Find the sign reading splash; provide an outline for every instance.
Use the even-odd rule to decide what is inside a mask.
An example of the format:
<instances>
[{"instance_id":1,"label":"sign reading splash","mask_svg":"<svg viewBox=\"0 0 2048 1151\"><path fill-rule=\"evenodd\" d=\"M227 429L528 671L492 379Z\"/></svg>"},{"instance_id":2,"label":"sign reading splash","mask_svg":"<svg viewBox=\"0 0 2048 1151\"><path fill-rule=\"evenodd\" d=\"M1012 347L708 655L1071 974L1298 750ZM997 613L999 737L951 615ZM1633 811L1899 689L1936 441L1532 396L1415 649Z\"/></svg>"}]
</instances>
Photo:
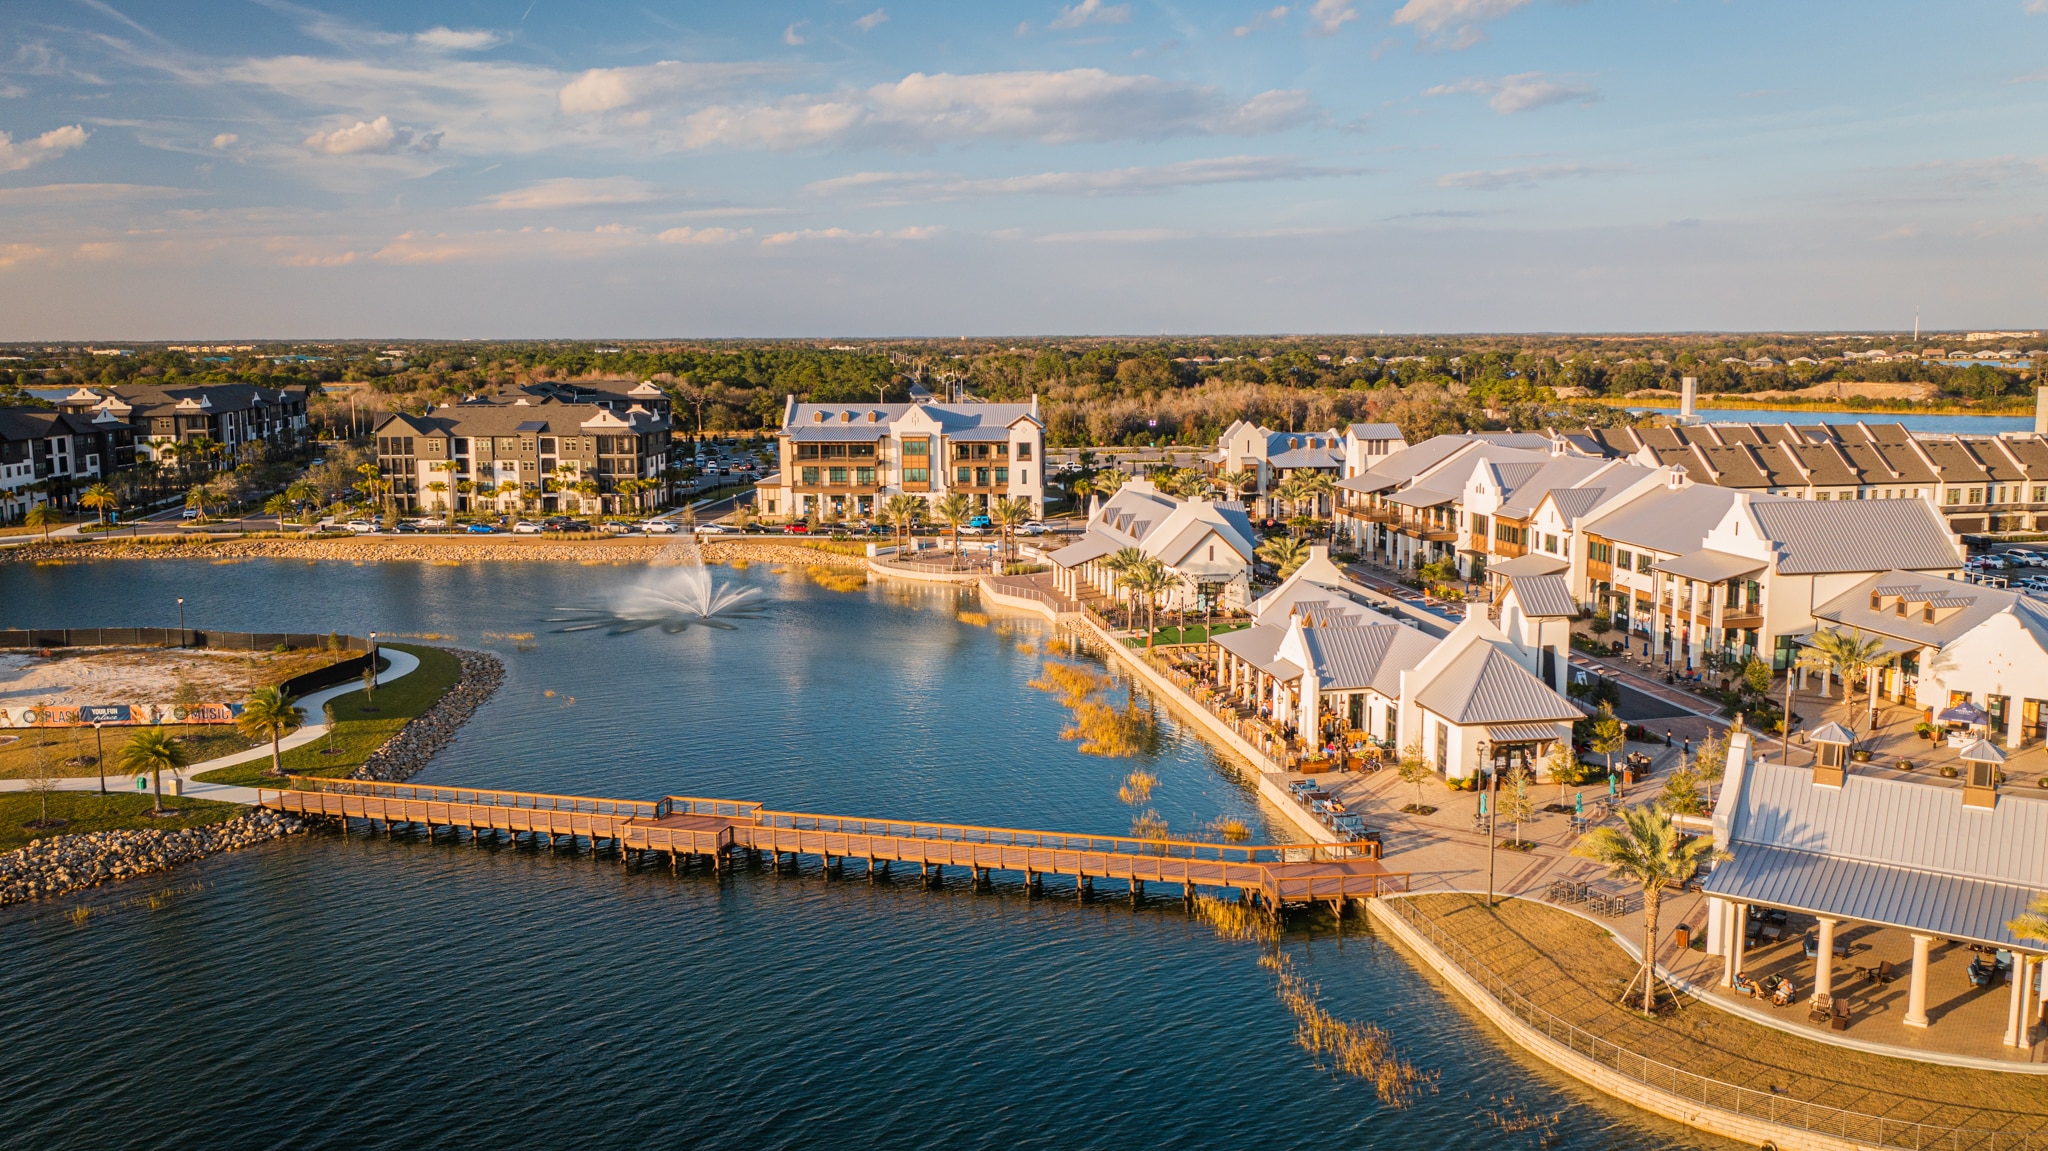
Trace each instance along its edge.
<instances>
[{"instance_id":1,"label":"sign reading splash","mask_svg":"<svg viewBox=\"0 0 2048 1151\"><path fill-rule=\"evenodd\" d=\"M0 729L90 726L95 725L132 726L227 724L235 722L244 707L241 703L202 702L185 704L170 703L79 705L36 705L17 707L0 707Z\"/></svg>"}]
</instances>

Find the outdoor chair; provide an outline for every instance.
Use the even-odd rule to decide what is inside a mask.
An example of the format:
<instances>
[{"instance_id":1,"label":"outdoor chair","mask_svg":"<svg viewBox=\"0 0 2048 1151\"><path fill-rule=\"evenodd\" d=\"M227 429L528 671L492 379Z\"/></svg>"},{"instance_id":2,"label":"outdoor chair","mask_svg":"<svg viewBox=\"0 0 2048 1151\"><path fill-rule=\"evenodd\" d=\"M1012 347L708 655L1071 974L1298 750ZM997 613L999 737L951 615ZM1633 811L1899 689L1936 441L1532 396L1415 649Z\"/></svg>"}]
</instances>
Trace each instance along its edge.
<instances>
[{"instance_id":1,"label":"outdoor chair","mask_svg":"<svg viewBox=\"0 0 2048 1151\"><path fill-rule=\"evenodd\" d=\"M1848 1002L1844 997L1836 996L1832 1001L1829 1018L1829 1026L1831 1030L1840 1031L1846 1031L1850 1019L1850 1015Z\"/></svg>"},{"instance_id":2,"label":"outdoor chair","mask_svg":"<svg viewBox=\"0 0 2048 1151\"><path fill-rule=\"evenodd\" d=\"M1809 1006L1808 1021L1812 1023L1827 1023L1832 1016L1832 1009L1836 998L1831 995L1823 994L1815 997Z\"/></svg>"},{"instance_id":3,"label":"outdoor chair","mask_svg":"<svg viewBox=\"0 0 2048 1151\"><path fill-rule=\"evenodd\" d=\"M1893 981L1896 976L1894 965L1888 960L1881 960L1873 971L1872 978L1880 984L1888 984Z\"/></svg>"},{"instance_id":4,"label":"outdoor chair","mask_svg":"<svg viewBox=\"0 0 2048 1151\"><path fill-rule=\"evenodd\" d=\"M1789 978L1781 978L1778 982L1770 997L1773 1005L1779 1007L1790 1006L1796 994L1796 989Z\"/></svg>"},{"instance_id":5,"label":"outdoor chair","mask_svg":"<svg viewBox=\"0 0 2048 1151\"><path fill-rule=\"evenodd\" d=\"M1807 958L1812 959L1819 957L1818 932L1810 932L1805 936L1803 948L1804 953ZM1848 943L1838 937L1833 946L1834 955L1838 958L1847 958L1850 952Z\"/></svg>"}]
</instances>

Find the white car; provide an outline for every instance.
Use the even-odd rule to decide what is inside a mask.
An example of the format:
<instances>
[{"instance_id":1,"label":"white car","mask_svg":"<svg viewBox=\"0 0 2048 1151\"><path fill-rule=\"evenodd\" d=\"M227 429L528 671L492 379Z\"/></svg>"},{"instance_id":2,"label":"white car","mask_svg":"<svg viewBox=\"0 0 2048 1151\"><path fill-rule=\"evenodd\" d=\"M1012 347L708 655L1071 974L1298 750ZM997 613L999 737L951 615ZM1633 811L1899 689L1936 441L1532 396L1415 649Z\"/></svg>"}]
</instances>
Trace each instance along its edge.
<instances>
[{"instance_id":1,"label":"white car","mask_svg":"<svg viewBox=\"0 0 2048 1151\"><path fill-rule=\"evenodd\" d=\"M638 526L638 530L650 534L675 534L678 530L677 525L672 522L664 520L649 520L641 522Z\"/></svg>"},{"instance_id":2,"label":"white car","mask_svg":"<svg viewBox=\"0 0 2048 1151\"><path fill-rule=\"evenodd\" d=\"M543 530L542 525L529 521L518 521L513 525L512 530L514 534L541 534Z\"/></svg>"},{"instance_id":3,"label":"white car","mask_svg":"<svg viewBox=\"0 0 2048 1151\"><path fill-rule=\"evenodd\" d=\"M1047 533L1050 529L1040 521L1027 521L1016 529L1017 534L1029 536L1037 536Z\"/></svg>"},{"instance_id":4,"label":"white car","mask_svg":"<svg viewBox=\"0 0 2048 1151\"><path fill-rule=\"evenodd\" d=\"M704 535L717 535L728 534L733 530L724 524L706 522L695 525L693 530L695 534Z\"/></svg>"},{"instance_id":5,"label":"white car","mask_svg":"<svg viewBox=\"0 0 2048 1151\"><path fill-rule=\"evenodd\" d=\"M350 520L345 526L351 532L359 534L374 534L378 531L377 524L364 520Z\"/></svg>"},{"instance_id":6,"label":"white car","mask_svg":"<svg viewBox=\"0 0 2048 1151\"><path fill-rule=\"evenodd\" d=\"M425 530L439 530L447 528L448 524L445 519L433 518L426 518L415 521L416 526Z\"/></svg>"}]
</instances>

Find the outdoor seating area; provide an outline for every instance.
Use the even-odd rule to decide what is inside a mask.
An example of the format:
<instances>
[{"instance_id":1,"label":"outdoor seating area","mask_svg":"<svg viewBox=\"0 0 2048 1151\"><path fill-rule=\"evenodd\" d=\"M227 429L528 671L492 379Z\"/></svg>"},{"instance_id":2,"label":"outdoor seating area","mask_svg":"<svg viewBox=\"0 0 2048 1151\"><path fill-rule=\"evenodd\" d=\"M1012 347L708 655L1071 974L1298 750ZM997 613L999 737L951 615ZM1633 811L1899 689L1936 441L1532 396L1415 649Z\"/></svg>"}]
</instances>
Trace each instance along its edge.
<instances>
[{"instance_id":1,"label":"outdoor seating area","mask_svg":"<svg viewBox=\"0 0 2048 1151\"><path fill-rule=\"evenodd\" d=\"M1352 841L1378 843L1381 837L1379 832L1368 830L1363 813L1352 809L1342 800L1325 791L1317 781L1310 779L1292 782L1288 786L1289 794L1318 821L1342 837Z\"/></svg>"}]
</instances>

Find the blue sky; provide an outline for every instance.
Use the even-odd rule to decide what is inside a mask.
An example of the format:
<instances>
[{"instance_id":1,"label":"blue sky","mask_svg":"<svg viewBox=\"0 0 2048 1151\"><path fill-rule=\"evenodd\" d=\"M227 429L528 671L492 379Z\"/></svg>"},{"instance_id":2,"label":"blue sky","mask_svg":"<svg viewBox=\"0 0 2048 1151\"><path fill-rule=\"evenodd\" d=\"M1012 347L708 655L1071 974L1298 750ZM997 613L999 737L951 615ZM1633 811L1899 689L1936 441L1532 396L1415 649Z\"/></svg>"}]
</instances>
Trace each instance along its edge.
<instances>
[{"instance_id":1,"label":"blue sky","mask_svg":"<svg viewBox=\"0 0 2048 1151\"><path fill-rule=\"evenodd\" d=\"M2048 0L1913 4L1703 0L1309 0L1305 3L683 3L492 0L315 6L236 0L7 0L0 16L0 339L419 336L737 336L1224 332L1898 328L2048 325Z\"/></svg>"}]
</instances>

